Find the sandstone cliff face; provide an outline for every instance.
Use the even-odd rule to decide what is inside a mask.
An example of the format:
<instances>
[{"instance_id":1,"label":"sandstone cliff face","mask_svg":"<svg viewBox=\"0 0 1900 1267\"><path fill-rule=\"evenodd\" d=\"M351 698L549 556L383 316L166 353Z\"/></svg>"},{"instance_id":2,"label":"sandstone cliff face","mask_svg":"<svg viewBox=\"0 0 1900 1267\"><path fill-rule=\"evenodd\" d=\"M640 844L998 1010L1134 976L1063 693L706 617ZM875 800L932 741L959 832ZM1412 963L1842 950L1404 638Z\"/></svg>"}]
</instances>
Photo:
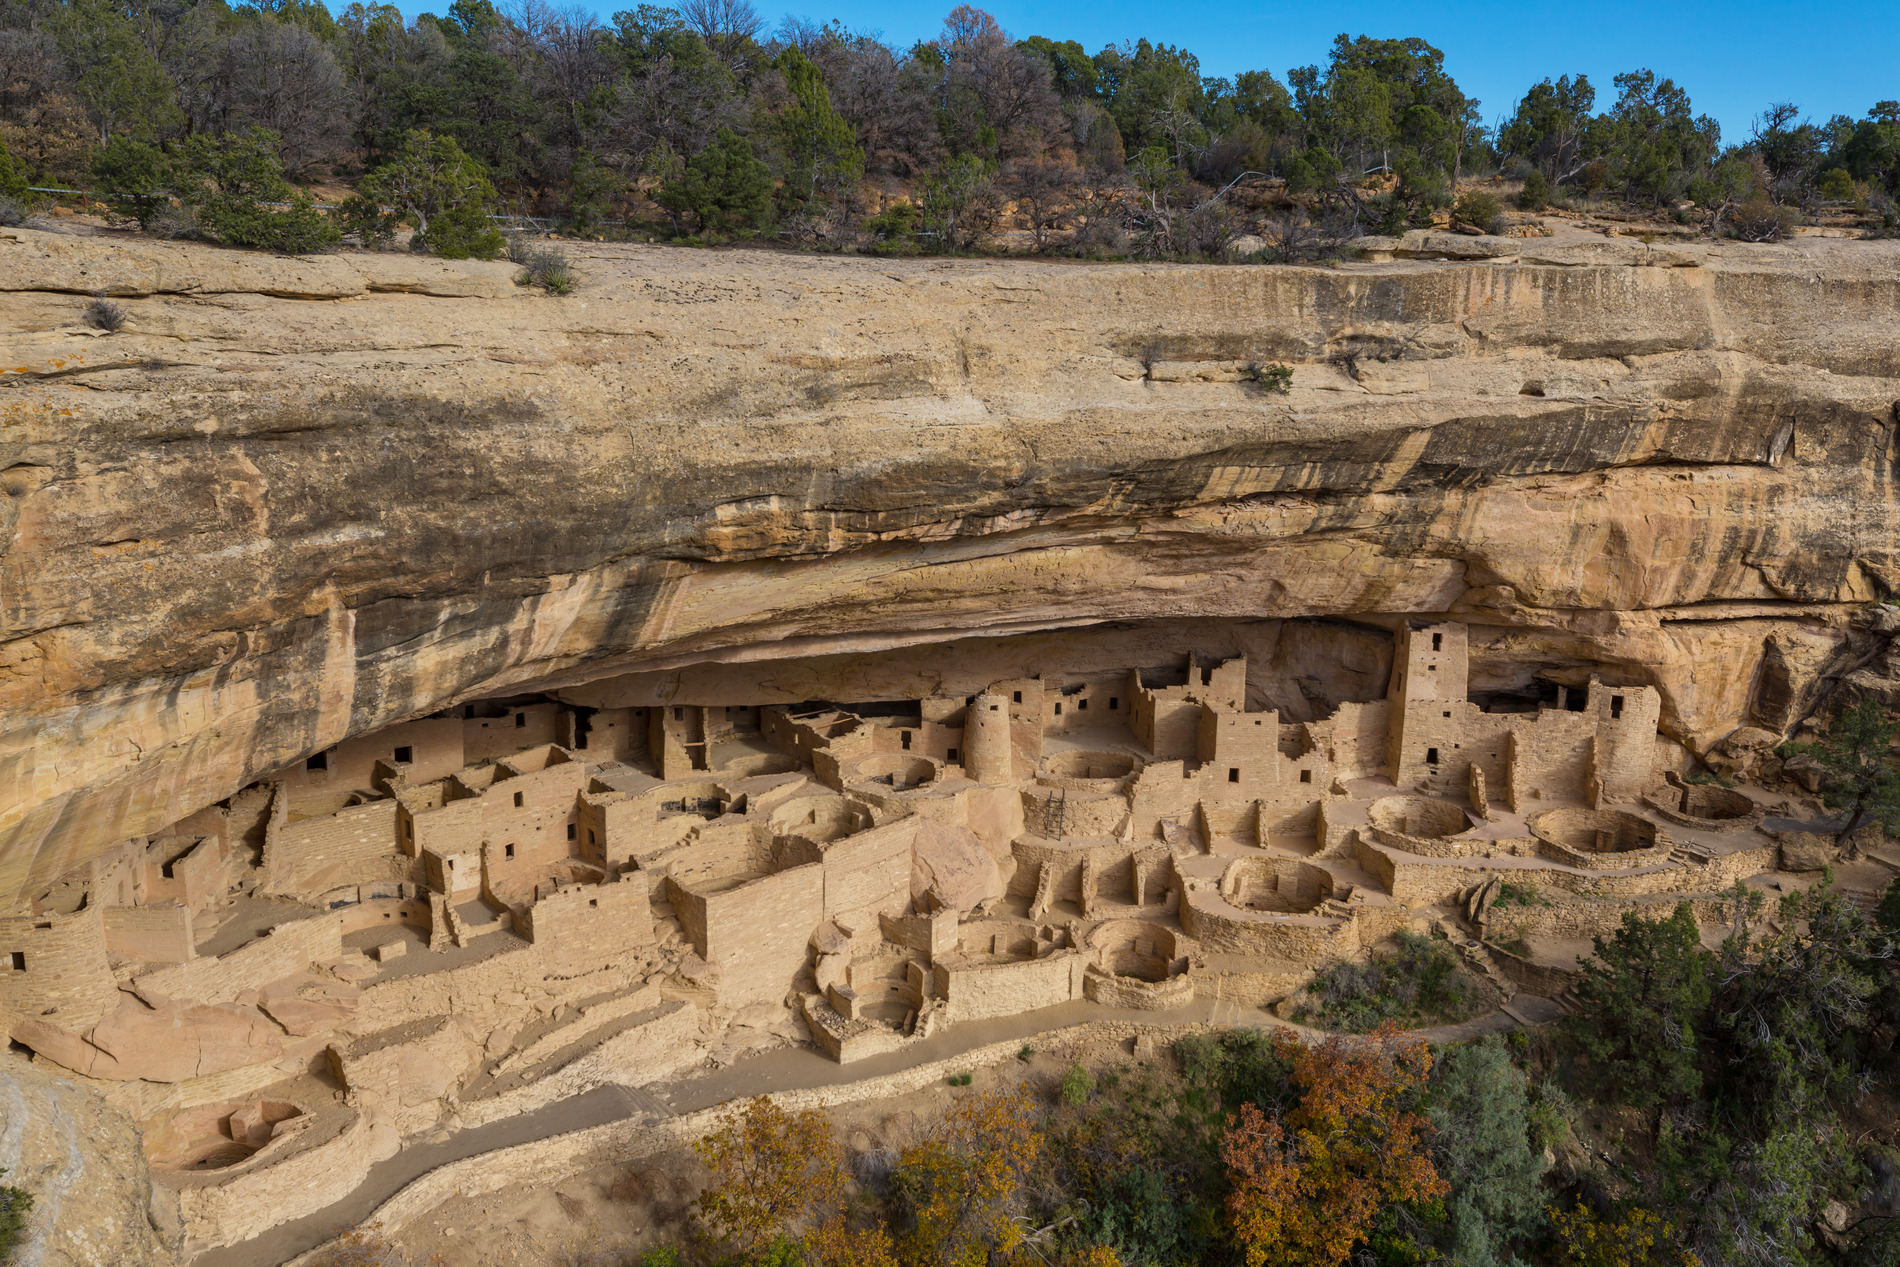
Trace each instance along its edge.
<instances>
[{"instance_id":1,"label":"sandstone cliff face","mask_svg":"<svg viewBox=\"0 0 1900 1267\"><path fill-rule=\"evenodd\" d=\"M1523 688L1536 672L1658 685L1665 731L1701 752L1744 723L1783 729L1856 652L1850 618L1896 585L1895 413L1900 394L1900 245L1850 242L1660 249L1607 239L1513 243L1498 259L1350 264L1334 269L881 261L613 246L578 248L579 290L561 299L513 289L503 268L355 255L303 261L0 229L0 811L0 889L10 902L126 835L148 832L342 737L474 697L534 689L659 700L719 690L704 661L745 662L753 702L812 697L840 653L880 652L890 672L956 685L940 648L951 640L1029 633L1077 648L1102 625L1269 644L1324 695L1367 697L1385 686L1357 631L1419 613L1452 613L1473 625L1473 690ZM123 295L131 325L111 337L77 329L86 296ZM1249 362L1292 364L1292 393L1275 396L1247 379Z\"/></svg>"}]
</instances>

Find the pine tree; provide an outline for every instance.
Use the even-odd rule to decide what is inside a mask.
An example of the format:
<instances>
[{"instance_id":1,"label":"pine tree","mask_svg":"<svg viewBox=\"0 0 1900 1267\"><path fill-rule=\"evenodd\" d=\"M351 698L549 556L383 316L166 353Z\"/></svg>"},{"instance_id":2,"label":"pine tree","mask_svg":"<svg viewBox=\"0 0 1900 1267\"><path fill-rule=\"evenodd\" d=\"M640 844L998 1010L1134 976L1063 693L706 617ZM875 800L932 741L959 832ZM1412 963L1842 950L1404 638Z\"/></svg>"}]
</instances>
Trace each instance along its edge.
<instances>
[{"instance_id":1,"label":"pine tree","mask_svg":"<svg viewBox=\"0 0 1900 1267\"><path fill-rule=\"evenodd\" d=\"M805 210L823 199L838 197L853 187L864 172L864 157L853 128L832 106L822 73L795 48L786 48L774 61L793 99L777 119L777 130L787 162L783 195L790 206Z\"/></svg>"},{"instance_id":2,"label":"pine tree","mask_svg":"<svg viewBox=\"0 0 1900 1267\"><path fill-rule=\"evenodd\" d=\"M721 128L710 146L689 161L680 177L664 184L654 200L672 215L676 232L680 227L680 216L691 214L698 232L727 228L762 228L770 221L772 185L770 169L754 154L751 144L730 129Z\"/></svg>"}]
</instances>

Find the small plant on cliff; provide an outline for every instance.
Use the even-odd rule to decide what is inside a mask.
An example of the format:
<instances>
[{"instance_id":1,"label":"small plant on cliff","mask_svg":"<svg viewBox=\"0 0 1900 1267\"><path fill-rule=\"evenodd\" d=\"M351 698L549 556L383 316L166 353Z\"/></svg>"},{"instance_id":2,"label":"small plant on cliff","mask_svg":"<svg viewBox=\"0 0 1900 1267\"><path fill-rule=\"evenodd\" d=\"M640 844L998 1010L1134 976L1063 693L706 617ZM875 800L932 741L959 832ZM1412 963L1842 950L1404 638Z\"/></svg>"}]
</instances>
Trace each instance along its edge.
<instances>
[{"instance_id":1,"label":"small plant on cliff","mask_svg":"<svg viewBox=\"0 0 1900 1267\"><path fill-rule=\"evenodd\" d=\"M1277 363L1265 364L1258 361L1250 361L1242 368L1243 379L1264 389L1270 394L1286 394L1290 392L1293 371L1289 366Z\"/></svg>"},{"instance_id":2,"label":"small plant on cliff","mask_svg":"<svg viewBox=\"0 0 1900 1267\"><path fill-rule=\"evenodd\" d=\"M1452 210L1452 217L1454 221L1490 234L1500 233L1504 225L1500 204L1494 196L1479 190L1470 190L1459 197Z\"/></svg>"},{"instance_id":3,"label":"small plant on cliff","mask_svg":"<svg viewBox=\"0 0 1900 1267\"><path fill-rule=\"evenodd\" d=\"M523 271L516 279L518 286L538 285L551 294L565 294L572 290L573 276L568 257L557 248L538 245L519 234L508 238L507 247L509 260L522 266Z\"/></svg>"},{"instance_id":4,"label":"small plant on cliff","mask_svg":"<svg viewBox=\"0 0 1900 1267\"><path fill-rule=\"evenodd\" d=\"M0 1185L0 1262L10 1261L14 1251L24 1236L26 1219L34 1204L34 1198L32 1194L20 1188L9 1185ZM6 1173L5 1168L0 1168L0 1176Z\"/></svg>"},{"instance_id":5,"label":"small plant on cliff","mask_svg":"<svg viewBox=\"0 0 1900 1267\"><path fill-rule=\"evenodd\" d=\"M1095 1079L1089 1070L1078 1059L1062 1079L1060 1091L1063 1102L1072 1106L1078 1106L1086 1103L1095 1088Z\"/></svg>"},{"instance_id":6,"label":"small plant on cliff","mask_svg":"<svg viewBox=\"0 0 1900 1267\"><path fill-rule=\"evenodd\" d=\"M83 319L88 326L109 333L118 332L123 326L126 319L125 308L101 296L88 303L83 312Z\"/></svg>"}]
</instances>

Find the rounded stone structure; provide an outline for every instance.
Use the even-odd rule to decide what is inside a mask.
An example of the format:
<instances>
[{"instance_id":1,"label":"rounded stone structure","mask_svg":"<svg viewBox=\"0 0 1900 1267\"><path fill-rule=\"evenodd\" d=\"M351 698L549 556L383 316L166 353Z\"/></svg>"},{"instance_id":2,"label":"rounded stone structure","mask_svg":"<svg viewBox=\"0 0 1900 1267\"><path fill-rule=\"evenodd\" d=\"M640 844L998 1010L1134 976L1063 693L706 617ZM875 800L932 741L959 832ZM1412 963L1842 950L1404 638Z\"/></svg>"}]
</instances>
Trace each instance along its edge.
<instances>
[{"instance_id":1,"label":"rounded stone structure","mask_svg":"<svg viewBox=\"0 0 1900 1267\"><path fill-rule=\"evenodd\" d=\"M1709 831L1733 831L1751 828L1762 821L1765 811L1750 798L1737 790L1711 785L1673 784L1645 796L1645 804L1669 821L1685 827Z\"/></svg>"},{"instance_id":2,"label":"rounded stone structure","mask_svg":"<svg viewBox=\"0 0 1900 1267\"><path fill-rule=\"evenodd\" d=\"M1625 811L1567 808L1546 811L1530 818L1526 824L1539 842L1539 853L1556 861L1588 870L1623 869L1662 864L1668 859L1675 846L1652 822Z\"/></svg>"},{"instance_id":3,"label":"rounded stone structure","mask_svg":"<svg viewBox=\"0 0 1900 1267\"><path fill-rule=\"evenodd\" d=\"M1367 810L1368 818L1373 825L1395 834L1422 839L1441 839L1457 835L1469 830L1471 825L1465 810L1451 801L1432 797L1396 795L1381 798L1371 803Z\"/></svg>"},{"instance_id":4,"label":"rounded stone structure","mask_svg":"<svg viewBox=\"0 0 1900 1267\"><path fill-rule=\"evenodd\" d=\"M1546 811L1529 819L1527 824L1533 835L1539 839L1583 853L1603 854L1632 852L1654 847L1658 831L1653 823L1624 811L1565 808Z\"/></svg>"},{"instance_id":5,"label":"rounded stone structure","mask_svg":"<svg viewBox=\"0 0 1900 1267\"><path fill-rule=\"evenodd\" d=\"M1141 920L1113 920L1098 927L1087 937L1092 959L1084 973L1084 996L1103 1005L1148 1010L1165 1010L1185 1006L1195 995L1186 956L1181 952L1175 932L1159 924Z\"/></svg>"},{"instance_id":6,"label":"rounded stone structure","mask_svg":"<svg viewBox=\"0 0 1900 1267\"><path fill-rule=\"evenodd\" d=\"M963 738L963 759L966 772L974 781L987 784L1000 784L1013 780L1013 750L1008 699L1001 695L984 693L976 696L966 711L966 720Z\"/></svg>"}]
</instances>

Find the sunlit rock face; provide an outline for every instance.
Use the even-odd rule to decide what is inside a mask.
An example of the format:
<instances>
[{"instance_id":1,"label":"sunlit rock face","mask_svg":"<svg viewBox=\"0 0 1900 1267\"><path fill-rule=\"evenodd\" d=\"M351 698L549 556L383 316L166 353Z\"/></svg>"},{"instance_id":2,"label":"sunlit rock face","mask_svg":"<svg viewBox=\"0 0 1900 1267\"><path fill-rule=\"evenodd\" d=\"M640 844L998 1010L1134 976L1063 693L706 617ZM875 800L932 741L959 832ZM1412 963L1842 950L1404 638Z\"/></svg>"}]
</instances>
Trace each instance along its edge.
<instances>
[{"instance_id":1,"label":"sunlit rock face","mask_svg":"<svg viewBox=\"0 0 1900 1267\"><path fill-rule=\"evenodd\" d=\"M1259 701L1298 717L1385 692L1391 629L1410 615L1445 613L1470 625L1473 697L1534 694L1539 680L1656 685L1666 734L1701 753L1743 726L1784 732L1841 673L1870 673L1862 611L1895 583L1893 452L1900 379L1900 248L1882 242L1661 248L1606 238L1527 240L1494 259L1356 262L1329 269L857 260L613 246L573 247L581 284L563 299L514 288L509 268L342 255L307 262L0 229L0 880L9 904L120 840L151 832L341 739L468 700L536 690L582 704L784 702L971 692L1010 674L1166 662L1185 649L1248 654ZM122 297L131 323L111 337L79 329L79 307L101 289ZM1276 395L1254 373L1272 362L1293 367L1291 392Z\"/></svg>"}]
</instances>

